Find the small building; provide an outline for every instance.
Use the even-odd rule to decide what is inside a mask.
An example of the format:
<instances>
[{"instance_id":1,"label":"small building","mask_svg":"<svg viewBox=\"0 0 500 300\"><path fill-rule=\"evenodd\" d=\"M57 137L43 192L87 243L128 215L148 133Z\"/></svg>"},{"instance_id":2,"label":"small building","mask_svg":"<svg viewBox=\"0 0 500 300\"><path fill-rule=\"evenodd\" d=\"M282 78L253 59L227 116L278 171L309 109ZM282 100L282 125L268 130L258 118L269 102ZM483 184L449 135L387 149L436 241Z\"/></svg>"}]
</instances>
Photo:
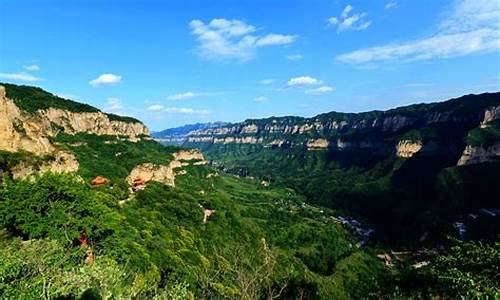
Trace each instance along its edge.
<instances>
[{"instance_id":1,"label":"small building","mask_svg":"<svg viewBox=\"0 0 500 300\"><path fill-rule=\"evenodd\" d=\"M106 184L110 181L108 179L102 176L97 176L91 181L91 185L94 187L98 187Z\"/></svg>"},{"instance_id":2,"label":"small building","mask_svg":"<svg viewBox=\"0 0 500 300\"><path fill-rule=\"evenodd\" d=\"M89 245L89 241L87 236L83 233L82 233L79 238L79 242L80 246L85 247L83 248L87 248Z\"/></svg>"},{"instance_id":3,"label":"small building","mask_svg":"<svg viewBox=\"0 0 500 300\"><path fill-rule=\"evenodd\" d=\"M144 189L146 185L145 181L140 178L135 178L132 183L132 187L133 191L138 191Z\"/></svg>"}]
</instances>

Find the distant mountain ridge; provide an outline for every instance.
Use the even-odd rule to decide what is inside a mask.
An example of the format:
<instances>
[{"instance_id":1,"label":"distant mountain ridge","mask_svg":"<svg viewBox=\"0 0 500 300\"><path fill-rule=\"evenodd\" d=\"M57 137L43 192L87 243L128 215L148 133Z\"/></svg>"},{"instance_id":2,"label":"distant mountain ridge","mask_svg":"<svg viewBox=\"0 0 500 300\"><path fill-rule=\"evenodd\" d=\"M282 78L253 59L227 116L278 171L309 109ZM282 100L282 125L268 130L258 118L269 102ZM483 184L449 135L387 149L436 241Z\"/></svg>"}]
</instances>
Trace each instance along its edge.
<instances>
[{"instance_id":1,"label":"distant mountain ridge","mask_svg":"<svg viewBox=\"0 0 500 300\"><path fill-rule=\"evenodd\" d=\"M201 130L211 129L226 126L230 123L224 122L214 122L212 123L204 123L188 124L183 126L172 128L157 132L152 132L151 135L152 137L161 142L168 145L181 145L186 142L189 135L194 132Z\"/></svg>"},{"instance_id":2,"label":"distant mountain ridge","mask_svg":"<svg viewBox=\"0 0 500 300\"><path fill-rule=\"evenodd\" d=\"M373 111L362 113L345 113L333 112L321 114L311 118L291 116L260 119L249 119L240 123L228 123L198 124L169 129L153 135L168 144L174 143L190 147L201 147L211 144L259 144L265 147L275 148L292 147L306 147L310 150L333 148L340 150L351 148L361 148L408 157L419 151L425 153L436 151L437 146L445 144L441 151L464 152L466 145L470 146L459 163L483 161L499 155L499 147L496 143L498 123L500 116L500 93L486 93L479 95L468 95L442 102L425 104L416 104L384 111ZM482 143L489 148L482 152L471 149ZM484 157L479 159L467 157L479 153ZM468 133L473 128L477 128L469 137ZM488 144L487 139L494 141L492 145Z\"/></svg>"}]
</instances>

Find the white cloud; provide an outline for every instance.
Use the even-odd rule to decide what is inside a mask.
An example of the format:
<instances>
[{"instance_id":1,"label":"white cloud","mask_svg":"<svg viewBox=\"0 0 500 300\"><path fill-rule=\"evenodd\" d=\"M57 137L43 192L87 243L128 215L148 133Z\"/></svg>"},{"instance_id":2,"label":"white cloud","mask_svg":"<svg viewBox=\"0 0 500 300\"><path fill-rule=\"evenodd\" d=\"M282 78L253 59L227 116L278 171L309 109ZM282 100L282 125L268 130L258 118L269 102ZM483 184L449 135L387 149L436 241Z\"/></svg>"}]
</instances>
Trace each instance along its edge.
<instances>
[{"instance_id":1,"label":"white cloud","mask_svg":"<svg viewBox=\"0 0 500 300\"><path fill-rule=\"evenodd\" d=\"M257 31L255 27L251 25L247 25L247 24L239 20L228 20L221 18L219 19L213 19L209 24L211 27L216 29L231 36L239 36L248 34Z\"/></svg>"},{"instance_id":2,"label":"white cloud","mask_svg":"<svg viewBox=\"0 0 500 300\"><path fill-rule=\"evenodd\" d=\"M257 40L256 45L260 46L283 45L293 43L295 40L295 36L290 35L274 34L269 34Z\"/></svg>"},{"instance_id":3,"label":"white cloud","mask_svg":"<svg viewBox=\"0 0 500 300\"><path fill-rule=\"evenodd\" d=\"M328 25L333 26L337 25L339 22L338 18L334 17L329 17L327 21Z\"/></svg>"},{"instance_id":4,"label":"white cloud","mask_svg":"<svg viewBox=\"0 0 500 300\"><path fill-rule=\"evenodd\" d=\"M264 80L260 80L259 83L263 85L269 85L277 81L274 79L262 79Z\"/></svg>"},{"instance_id":5,"label":"white cloud","mask_svg":"<svg viewBox=\"0 0 500 300\"><path fill-rule=\"evenodd\" d=\"M22 67L26 70L31 71L39 71L40 69L40 67L39 66L35 64L30 64L32 65L25 65Z\"/></svg>"},{"instance_id":6,"label":"white cloud","mask_svg":"<svg viewBox=\"0 0 500 300\"><path fill-rule=\"evenodd\" d=\"M185 92L173 95L167 97L167 99L172 100L183 100L191 98L198 96L198 94L193 92L187 91L189 92Z\"/></svg>"},{"instance_id":7,"label":"white cloud","mask_svg":"<svg viewBox=\"0 0 500 300\"><path fill-rule=\"evenodd\" d=\"M348 15L353 9L353 7L351 5L347 5L343 10L341 14L341 17L345 19L345 17L346 19Z\"/></svg>"},{"instance_id":8,"label":"white cloud","mask_svg":"<svg viewBox=\"0 0 500 300\"><path fill-rule=\"evenodd\" d=\"M302 76L298 77L290 78L287 84L289 87L296 86L302 86L313 85L317 85L322 83L322 81L312 77L308 76Z\"/></svg>"},{"instance_id":9,"label":"white cloud","mask_svg":"<svg viewBox=\"0 0 500 300\"><path fill-rule=\"evenodd\" d=\"M500 49L500 6L495 1L485 0L459 0L453 6L451 11L437 27L435 33L429 36L419 39L401 43L396 43L358 50L338 56L337 61L354 64L371 64L376 62L391 61L407 62L440 58L447 58L492 51Z\"/></svg>"},{"instance_id":10,"label":"white cloud","mask_svg":"<svg viewBox=\"0 0 500 300\"><path fill-rule=\"evenodd\" d=\"M39 77L36 77L26 73L0 73L0 78L3 79L19 81L33 82L41 80Z\"/></svg>"},{"instance_id":11,"label":"white cloud","mask_svg":"<svg viewBox=\"0 0 500 300\"><path fill-rule=\"evenodd\" d=\"M398 7L398 5L396 1L394 0L390 0L392 1L387 2L385 6L385 9L393 9Z\"/></svg>"},{"instance_id":12,"label":"white cloud","mask_svg":"<svg viewBox=\"0 0 500 300\"><path fill-rule=\"evenodd\" d=\"M335 91L335 89L331 87L327 86L321 86L321 87L314 89L306 90L305 93L307 94L316 95L320 95L330 93L334 91Z\"/></svg>"},{"instance_id":13,"label":"white cloud","mask_svg":"<svg viewBox=\"0 0 500 300\"><path fill-rule=\"evenodd\" d=\"M191 108L183 108L173 107L169 107L164 110L164 111L168 113L179 114L195 114L204 115L211 114L211 111L209 110L204 109L200 110L196 110Z\"/></svg>"},{"instance_id":14,"label":"white cloud","mask_svg":"<svg viewBox=\"0 0 500 300\"><path fill-rule=\"evenodd\" d=\"M111 111L118 111L123 109L123 106L121 100L117 98L108 98L106 104L106 110Z\"/></svg>"},{"instance_id":15,"label":"white cloud","mask_svg":"<svg viewBox=\"0 0 500 300\"><path fill-rule=\"evenodd\" d=\"M286 35L273 33L261 36L257 34L257 28L242 21L238 20L229 20L220 18L212 20L206 24L200 20L192 20L189 24L191 30L191 34L195 36L198 43L196 51L200 57L211 60L234 60L240 62L245 62L251 60L259 47L281 45L293 43L297 37L290 35Z\"/></svg>"},{"instance_id":16,"label":"white cloud","mask_svg":"<svg viewBox=\"0 0 500 300\"><path fill-rule=\"evenodd\" d=\"M264 102L268 100L268 98L264 96L260 96L256 97L252 100L255 102Z\"/></svg>"},{"instance_id":17,"label":"white cloud","mask_svg":"<svg viewBox=\"0 0 500 300\"><path fill-rule=\"evenodd\" d=\"M96 87L100 85L112 84L120 82L122 78L122 76L117 75L109 73L104 73L106 74L102 74L97 78L90 81L89 84L93 86L94 87Z\"/></svg>"},{"instance_id":18,"label":"white cloud","mask_svg":"<svg viewBox=\"0 0 500 300\"><path fill-rule=\"evenodd\" d=\"M287 59L293 61L298 61L302 59L304 57L300 54L291 54L293 55L288 55L284 57Z\"/></svg>"},{"instance_id":19,"label":"white cloud","mask_svg":"<svg viewBox=\"0 0 500 300\"><path fill-rule=\"evenodd\" d=\"M150 112L151 111L157 112L163 110L164 107L162 105L158 104L155 104L150 106L147 108Z\"/></svg>"},{"instance_id":20,"label":"white cloud","mask_svg":"<svg viewBox=\"0 0 500 300\"><path fill-rule=\"evenodd\" d=\"M364 30L368 28L372 23L371 21L366 19L367 13L359 13L351 14L354 8L350 5L347 5L343 10L339 18L335 17L331 17L327 19L327 26L337 26L337 33L339 33L348 30Z\"/></svg>"}]
</instances>

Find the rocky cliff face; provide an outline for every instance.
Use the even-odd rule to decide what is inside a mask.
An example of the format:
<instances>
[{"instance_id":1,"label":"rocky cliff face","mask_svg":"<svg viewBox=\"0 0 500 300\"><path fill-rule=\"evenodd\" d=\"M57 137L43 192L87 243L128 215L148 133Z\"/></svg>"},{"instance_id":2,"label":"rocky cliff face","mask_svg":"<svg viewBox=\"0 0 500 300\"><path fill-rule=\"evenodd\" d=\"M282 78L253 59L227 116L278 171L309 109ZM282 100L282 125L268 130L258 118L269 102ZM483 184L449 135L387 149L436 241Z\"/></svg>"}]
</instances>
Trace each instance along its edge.
<instances>
[{"instance_id":1,"label":"rocky cliff face","mask_svg":"<svg viewBox=\"0 0 500 300\"><path fill-rule=\"evenodd\" d=\"M28 112L20 108L15 101L7 96L6 86L0 85L0 150L9 152L26 151L39 158L43 162L39 164L31 164L27 162L22 162L10 169L14 179L28 177L37 172L45 172L49 171L58 173L78 171L79 164L73 153L61 150L57 145L51 142L51 138L62 132L68 134L86 133L100 135L109 135L120 136L131 141L137 141L139 137L149 135L149 131L144 124L139 122L123 121L118 118L113 119L108 115L95 109L90 112L75 112L58 108L49 107ZM33 93L34 99L28 99L33 102L44 103L44 99L37 99L37 94ZM30 87L23 87L8 85L22 91L30 91ZM57 99L64 103L64 99Z\"/></svg>"},{"instance_id":2,"label":"rocky cliff face","mask_svg":"<svg viewBox=\"0 0 500 300\"><path fill-rule=\"evenodd\" d=\"M468 145L464 150L461 157L457 164L459 166L479 163L496 161L500 160L500 142L498 142L488 147L472 146Z\"/></svg>"},{"instance_id":3,"label":"rocky cliff face","mask_svg":"<svg viewBox=\"0 0 500 300\"><path fill-rule=\"evenodd\" d=\"M420 151L422 148L422 143L421 141L413 142L415 141L403 140L397 144L396 148L396 152L397 156L405 158L409 158Z\"/></svg>"},{"instance_id":4,"label":"rocky cliff face","mask_svg":"<svg viewBox=\"0 0 500 300\"><path fill-rule=\"evenodd\" d=\"M49 138L62 131L69 134L74 134L82 132L100 135L117 135L128 136L129 139L134 140L141 135L149 135L149 131L143 123L135 122L137 123L112 120L105 114L101 112L87 112L77 113L54 108L50 108L43 110L39 110L35 113L28 113L23 111L17 107L13 100L6 97L5 87L0 85L0 150L3 150L12 152L20 150L24 150L38 155L52 153L57 150L51 143Z\"/></svg>"},{"instance_id":5,"label":"rocky cliff face","mask_svg":"<svg viewBox=\"0 0 500 300\"><path fill-rule=\"evenodd\" d=\"M486 162L499 161L500 159L500 139L491 144L487 145L469 145L464 149L462 154L457 164L459 166ZM489 108L485 110L483 120L481 121L480 128L484 130L498 125L493 124L499 120L500 120L500 105Z\"/></svg>"},{"instance_id":6,"label":"rocky cliff face","mask_svg":"<svg viewBox=\"0 0 500 300\"><path fill-rule=\"evenodd\" d=\"M485 127L492 123L493 121L498 120L500 119L500 105L485 109L483 120L481 123L481 127Z\"/></svg>"},{"instance_id":7,"label":"rocky cliff face","mask_svg":"<svg viewBox=\"0 0 500 300\"><path fill-rule=\"evenodd\" d=\"M132 186L135 180L139 180L145 183L152 181L163 183L170 186L175 186L175 176L185 174L181 168L192 164L194 165L207 164L202 154L199 150L191 150L179 151L173 154L174 158L168 165L158 165L150 163L141 164L133 169L126 180Z\"/></svg>"},{"instance_id":8,"label":"rocky cliff face","mask_svg":"<svg viewBox=\"0 0 500 300\"><path fill-rule=\"evenodd\" d=\"M54 149L48 138L49 136L45 127L30 116L23 115L21 110L16 106L12 100L6 98L4 86L0 86L0 150L3 150L13 152L20 149L39 154L51 153Z\"/></svg>"},{"instance_id":9,"label":"rocky cliff face","mask_svg":"<svg viewBox=\"0 0 500 300\"><path fill-rule=\"evenodd\" d=\"M275 117L258 120L248 120L244 122L194 130L184 135L186 141L185 146L205 148L209 145L234 144L254 144L269 148L278 148L301 147L308 150L318 150L331 149L341 151L347 151L355 149L369 150L382 155L395 155L402 158L410 158L416 155L452 155L458 159L467 146L464 142L468 132L475 128L486 127L496 120L500 119L500 93L488 93L479 95L469 95L439 103L421 104L398 108L387 111L375 111L357 114L332 112L310 118L292 117ZM482 153L483 161L486 154L496 156L494 147ZM472 155L479 152L468 147L467 151ZM469 158L469 162L477 161Z\"/></svg>"}]
</instances>

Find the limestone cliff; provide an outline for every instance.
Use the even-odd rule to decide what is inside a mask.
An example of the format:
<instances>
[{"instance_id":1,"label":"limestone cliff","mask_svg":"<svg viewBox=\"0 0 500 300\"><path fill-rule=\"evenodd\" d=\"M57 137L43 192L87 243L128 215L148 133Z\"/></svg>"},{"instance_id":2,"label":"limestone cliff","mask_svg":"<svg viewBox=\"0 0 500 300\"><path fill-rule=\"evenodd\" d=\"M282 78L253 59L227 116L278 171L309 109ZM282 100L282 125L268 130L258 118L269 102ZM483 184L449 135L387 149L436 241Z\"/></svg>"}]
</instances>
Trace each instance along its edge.
<instances>
[{"instance_id":1,"label":"limestone cliff","mask_svg":"<svg viewBox=\"0 0 500 300\"><path fill-rule=\"evenodd\" d=\"M419 152L422 148L422 143L423 142L419 141L402 140L397 144L396 149L396 153L398 157L408 158L412 157L415 153Z\"/></svg>"},{"instance_id":2,"label":"limestone cliff","mask_svg":"<svg viewBox=\"0 0 500 300\"><path fill-rule=\"evenodd\" d=\"M25 150L38 155L51 153L55 151L55 146L51 144L49 139L61 131L70 134L74 134L82 132L100 135L119 135L126 136L131 140L135 140L138 136L150 134L145 125L139 122L128 122L112 120L105 113L99 112L73 112L54 108L50 108L39 110L34 113L29 113L22 110L16 105L14 101L6 96L5 86L0 85L0 150L11 151Z\"/></svg>"},{"instance_id":3,"label":"limestone cliff","mask_svg":"<svg viewBox=\"0 0 500 300\"><path fill-rule=\"evenodd\" d=\"M313 139L315 140L311 140L307 141L306 146L308 150L313 150L324 149L328 148L329 144L329 142L325 139Z\"/></svg>"},{"instance_id":4,"label":"limestone cliff","mask_svg":"<svg viewBox=\"0 0 500 300\"><path fill-rule=\"evenodd\" d=\"M463 152L457 164L459 166L486 162L499 161L500 159L500 142L498 142L488 147L480 146L474 146L468 145Z\"/></svg>"},{"instance_id":5,"label":"limestone cliff","mask_svg":"<svg viewBox=\"0 0 500 300\"><path fill-rule=\"evenodd\" d=\"M58 145L52 143L51 139L61 132L72 135L79 133L86 133L100 135L110 135L119 136L130 141L136 141L141 137L149 135L149 131L144 124L130 119L109 115L89 106L88 111L74 111L51 107L54 103L60 107L73 105L80 108L85 105L60 98L42 90L31 87L19 86L7 84L0 86L0 150L10 152L27 151L44 162L40 164L31 164L27 162L21 162L10 170L14 178L23 178L38 172L52 171L57 173L78 171L79 165L72 152L62 151ZM33 104L44 109L26 111L18 104ZM23 96L23 100L8 98L8 91L12 91ZM50 97L48 98L38 98L36 97ZM48 103L50 99L53 103Z\"/></svg>"},{"instance_id":6,"label":"limestone cliff","mask_svg":"<svg viewBox=\"0 0 500 300\"><path fill-rule=\"evenodd\" d=\"M158 165L150 163L145 163L135 167L126 179L129 185L133 185L134 181L139 180L145 183L152 181L160 182L170 186L175 186L175 179L176 175L184 175L186 171L179 169L190 164L196 165L205 164L206 162L202 154L199 150L194 149L192 150L185 150L179 151L173 154L174 159L167 165Z\"/></svg>"}]
</instances>

